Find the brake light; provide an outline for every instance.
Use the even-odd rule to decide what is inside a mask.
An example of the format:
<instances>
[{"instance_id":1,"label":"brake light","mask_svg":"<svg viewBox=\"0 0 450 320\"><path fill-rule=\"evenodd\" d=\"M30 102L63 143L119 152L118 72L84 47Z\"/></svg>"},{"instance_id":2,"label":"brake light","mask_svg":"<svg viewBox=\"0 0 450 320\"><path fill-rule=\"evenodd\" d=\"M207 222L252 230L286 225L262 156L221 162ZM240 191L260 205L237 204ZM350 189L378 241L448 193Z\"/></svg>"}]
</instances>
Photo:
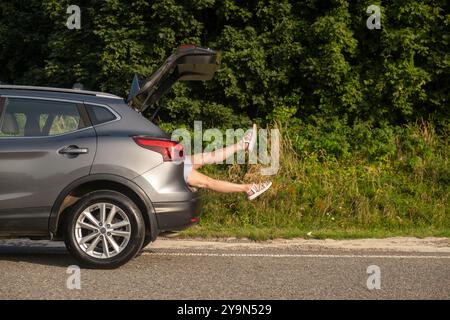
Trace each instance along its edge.
<instances>
[{"instance_id":1,"label":"brake light","mask_svg":"<svg viewBox=\"0 0 450 320\"><path fill-rule=\"evenodd\" d=\"M137 136L133 137L134 141L140 146L147 149L160 153L163 157L163 161L182 161L184 158L184 153L183 146L176 142L169 140L160 140L147 137Z\"/></svg>"},{"instance_id":2,"label":"brake light","mask_svg":"<svg viewBox=\"0 0 450 320\"><path fill-rule=\"evenodd\" d=\"M197 223L201 220L197 217L193 217L190 219L190 223L192 224Z\"/></svg>"}]
</instances>

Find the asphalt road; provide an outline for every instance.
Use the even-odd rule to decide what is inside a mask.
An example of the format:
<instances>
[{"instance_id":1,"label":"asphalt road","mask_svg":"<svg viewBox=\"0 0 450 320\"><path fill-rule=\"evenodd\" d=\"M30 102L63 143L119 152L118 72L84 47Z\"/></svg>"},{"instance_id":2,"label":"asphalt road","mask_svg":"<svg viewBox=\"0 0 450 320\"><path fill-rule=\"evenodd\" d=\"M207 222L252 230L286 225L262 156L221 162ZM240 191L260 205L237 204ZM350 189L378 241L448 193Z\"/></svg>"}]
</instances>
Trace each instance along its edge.
<instances>
[{"instance_id":1,"label":"asphalt road","mask_svg":"<svg viewBox=\"0 0 450 320\"><path fill-rule=\"evenodd\" d=\"M216 243L204 245L200 242L161 240L145 249L143 254L117 270L96 270L80 269L80 289L67 289L68 276L67 267L77 263L68 255L62 243L11 241L2 240L0 244L0 299L293 299L450 299L450 251L447 247L424 250L386 248L357 245L352 247L335 245L313 246L301 243L293 244L286 242L281 245L251 245L243 244L235 245ZM378 266L380 289L369 290L367 284L369 266Z\"/></svg>"}]
</instances>

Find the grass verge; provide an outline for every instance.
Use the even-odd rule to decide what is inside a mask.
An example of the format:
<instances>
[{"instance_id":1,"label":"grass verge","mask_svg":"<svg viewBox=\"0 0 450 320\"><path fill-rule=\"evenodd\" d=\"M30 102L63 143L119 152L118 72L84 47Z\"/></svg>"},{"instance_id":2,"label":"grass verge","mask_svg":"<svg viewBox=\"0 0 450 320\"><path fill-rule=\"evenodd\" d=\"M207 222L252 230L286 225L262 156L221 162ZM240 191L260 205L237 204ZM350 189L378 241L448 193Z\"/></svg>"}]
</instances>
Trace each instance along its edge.
<instances>
[{"instance_id":1,"label":"grass verge","mask_svg":"<svg viewBox=\"0 0 450 320\"><path fill-rule=\"evenodd\" d=\"M298 132L292 133L292 128L281 127L282 139L280 155L280 169L277 175L268 177L259 176L261 165L210 166L201 170L213 177L238 182L272 179L274 185L268 192L255 201L247 201L243 194L219 194L202 190L203 206L201 223L181 233L181 237L245 237L257 240L276 238L347 238L409 236L439 236L450 237L450 171L448 158L449 146L448 131L438 135L431 124L422 122L417 124L394 128L386 128L384 133L377 132L378 140L374 142L373 129L356 127L341 133L336 129L331 137L326 129L313 128L314 132L303 133L313 145L289 137L298 137ZM340 141L338 147L329 141ZM344 153L339 147L347 145ZM372 140L363 141L362 136Z\"/></svg>"}]
</instances>

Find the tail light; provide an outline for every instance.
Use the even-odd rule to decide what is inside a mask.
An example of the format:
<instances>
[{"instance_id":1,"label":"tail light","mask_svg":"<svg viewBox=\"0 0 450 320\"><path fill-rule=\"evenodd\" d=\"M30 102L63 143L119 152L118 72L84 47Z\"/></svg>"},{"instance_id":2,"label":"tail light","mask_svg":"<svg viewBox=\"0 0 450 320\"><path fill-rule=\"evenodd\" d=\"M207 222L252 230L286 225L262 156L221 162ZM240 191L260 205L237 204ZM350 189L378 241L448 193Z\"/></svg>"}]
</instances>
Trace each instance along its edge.
<instances>
[{"instance_id":1,"label":"tail light","mask_svg":"<svg viewBox=\"0 0 450 320\"><path fill-rule=\"evenodd\" d=\"M137 136L133 137L134 141L140 146L147 149L160 153L163 157L163 161L182 161L184 158L184 153L183 146L176 142L168 140L160 140L149 137Z\"/></svg>"},{"instance_id":2,"label":"tail light","mask_svg":"<svg viewBox=\"0 0 450 320\"><path fill-rule=\"evenodd\" d=\"M197 223L201 220L197 217L193 217L190 219L190 223L193 224Z\"/></svg>"}]
</instances>

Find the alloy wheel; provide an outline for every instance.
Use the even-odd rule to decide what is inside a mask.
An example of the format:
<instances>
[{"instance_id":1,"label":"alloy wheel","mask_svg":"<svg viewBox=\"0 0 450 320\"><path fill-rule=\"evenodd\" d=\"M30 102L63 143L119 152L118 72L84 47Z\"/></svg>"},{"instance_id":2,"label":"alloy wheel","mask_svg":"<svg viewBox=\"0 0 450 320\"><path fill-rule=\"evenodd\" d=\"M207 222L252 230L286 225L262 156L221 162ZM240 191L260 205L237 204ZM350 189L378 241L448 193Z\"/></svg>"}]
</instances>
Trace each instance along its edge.
<instances>
[{"instance_id":1,"label":"alloy wheel","mask_svg":"<svg viewBox=\"0 0 450 320\"><path fill-rule=\"evenodd\" d=\"M91 205L82 212L76 221L75 230L75 238L78 245L85 253L94 258L107 259L116 256L126 248L131 236L131 224L129 219L123 210L114 204L101 202Z\"/></svg>"}]
</instances>

